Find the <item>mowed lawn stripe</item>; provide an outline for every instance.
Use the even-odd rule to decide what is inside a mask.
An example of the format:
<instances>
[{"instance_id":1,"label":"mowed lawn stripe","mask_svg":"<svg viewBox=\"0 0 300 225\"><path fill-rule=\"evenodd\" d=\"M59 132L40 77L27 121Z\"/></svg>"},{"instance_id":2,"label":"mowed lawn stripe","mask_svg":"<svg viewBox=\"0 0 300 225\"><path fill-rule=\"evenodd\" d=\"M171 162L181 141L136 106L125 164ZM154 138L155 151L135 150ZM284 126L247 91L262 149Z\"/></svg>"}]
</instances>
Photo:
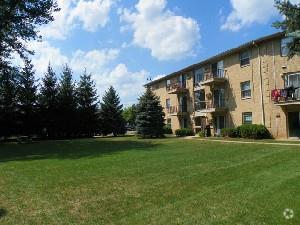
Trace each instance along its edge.
<instances>
[{"instance_id":1,"label":"mowed lawn stripe","mask_svg":"<svg viewBox=\"0 0 300 225\"><path fill-rule=\"evenodd\" d=\"M5 216L0 217L1 224L276 224L299 224L299 189L299 162L300 156L297 147L291 146L241 145L226 143L211 143L171 138L156 140L143 140L132 137L106 138L34 143L30 145L14 145L8 144L0 146L0 207L7 211ZM288 222L282 215L283 210L290 207L295 210L296 216Z\"/></svg>"}]
</instances>

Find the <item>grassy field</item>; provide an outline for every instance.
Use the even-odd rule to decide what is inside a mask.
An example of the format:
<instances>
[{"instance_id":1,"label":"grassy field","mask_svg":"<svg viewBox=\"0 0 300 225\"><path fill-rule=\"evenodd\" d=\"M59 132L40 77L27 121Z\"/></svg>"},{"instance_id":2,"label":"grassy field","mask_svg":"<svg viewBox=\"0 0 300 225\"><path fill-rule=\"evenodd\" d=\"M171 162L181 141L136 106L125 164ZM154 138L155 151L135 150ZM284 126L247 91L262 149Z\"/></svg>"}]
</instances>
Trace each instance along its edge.
<instances>
[{"instance_id":1,"label":"grassy field","mask_svg":"<svg viewBox=\"0 0 300 225\"><path fill-rule=\"evenodd\" d=\"M300 146L279 146L206 142L204 141L170 138L158 140L139 140L132 136L122 138L105 138L35 143L22 145L12 144L0 145L0 225L10 224L14 225L71 224L126 224L130 225L143 224L160 224L164 225L179 224L209 224L220 225L251 224L255 225L266 224L274 225L285 224L300 225ZM288 220L284 218L283 211L287 208L294 210L294 217Z\"/></svg>"}]
</instances>

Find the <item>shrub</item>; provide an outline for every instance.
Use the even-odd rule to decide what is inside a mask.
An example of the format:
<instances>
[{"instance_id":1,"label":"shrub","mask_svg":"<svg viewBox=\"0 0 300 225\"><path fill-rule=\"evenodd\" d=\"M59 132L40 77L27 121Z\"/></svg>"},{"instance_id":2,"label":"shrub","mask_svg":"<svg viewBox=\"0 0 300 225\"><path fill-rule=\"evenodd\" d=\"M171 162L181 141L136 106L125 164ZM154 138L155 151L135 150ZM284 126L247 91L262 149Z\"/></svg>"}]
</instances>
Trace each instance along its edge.
<instances>
[{"instance_id":1,"label":"shrub","mask_svg":"<svg viewBox=\"0 0 300 225\"><path fill-rule=\"evenodd\" d=\"M265 126L261 125L253 124L249 125L251 124L247 125L242 125L237 128L238 134L240 137L244 138L255 139L259 139L270 138L271 136L268 130Z\"/></svg>"},{"instance_id":2,"label":"shrub","mask_svg":"<svg viewBox=\"0 0 300 225\"><path fill-rule=\"evenodd\" d=\"M192 129L186 128L182 128L184 129L177 129L175 132L176 136L180 137L189 136L194 136L194 133Z\"/></svg>"},{"instance_id":3,"label":"shrub","mask_svg":"<svg viewBox=\"0 0 300 225\"><path fill-rule=\"evenodd\" d=\"M168 126L164 126L163 130L164 128L164 134L173 134L172 129Z\"/></svg>"},{"instance_id":4,"label":"shrub","mask_svg":"<svg viewBox=\"0 0 300 225\"><path fill-rule=\"evenodd\" d=\"M205 137L205 131L203 130L201 131L199 131L198 134L199 137Z\"/></svg>"},{"instance_id":5,"label":"shrub","mask_svg":"<svg viewBox=\"0 0 300 225\"><path fill-rule=\"evenodd\" d=\"M221 136L223 137L227 137L234 138L238 137L238 129L236 128L223 128L221 131Z\"/></svg>"}]
</instances>

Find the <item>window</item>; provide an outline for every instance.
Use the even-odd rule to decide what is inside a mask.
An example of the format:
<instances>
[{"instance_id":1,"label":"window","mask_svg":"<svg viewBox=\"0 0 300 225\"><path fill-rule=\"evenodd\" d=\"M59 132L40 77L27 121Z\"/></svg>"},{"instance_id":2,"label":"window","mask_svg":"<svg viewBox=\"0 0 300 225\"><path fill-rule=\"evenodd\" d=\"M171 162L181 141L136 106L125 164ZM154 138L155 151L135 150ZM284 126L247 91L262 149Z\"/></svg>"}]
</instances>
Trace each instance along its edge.
<instances>
[{"instance_id":1,"label":"window","mask_svg":"<svg viewBox=\"0 0 300 225\"><path fill-rule=\"evenodd\" d=\"M242 52L240 55L240 65L242 66L249 65L250 63L250 55L249 51L244 51L246 52Z\"/></svg>"},{"instance_id":2,"label":"window","mask_svg":"<svg viewBox=\"0 0 300 225\"><path fill-rule=\"evenodd\" d=\"M166 99L166 107L168 110L171 106L170 101L170 99Z\"/></svg>"},{"instance_id":3,"label":"window","mask_svg":"<svg viewBox=\"0 0 300 225\"><path fill-rule=\"evenodd\" d=\"M285 57L288 56L289 52L289 44L293 42L293 38L292 37L288 37L281 40L281 56Z\"/></svg>"},{"instance_id":4,"label":"window","mask_svg":"<svg viewBox=\"0 0 300 225\"><path fill-rule=\"evenodd\" d=\"M205 69L201 68L195 71L195 75L194 79L195 81L195 85L199 84L200 82L204 80L204 70Z\"/></svg>"},{"instance_id":5,"label":"window","mask_svg":"<svg viewBox=\"0 0 300 225\"><path fill-rule=\"evenodd\" d=\"M167 80L166 82L166 86L167 88L171 86L171 80Z\"/></svg>"},{"instance_id":6,"label":"window","mask_svg":"<svg viewBox=\"0 0 300 225\"><path fill-rule=\"evenodd\" d=\"M245 81L247 82L242 82L241 85L241 97L244 98L251 98L251 86L250 81Z\"/></svg>"},{"instance_id":7,"label":"window","mask_svg":"<svg viewBox=\"0 0 300 225\"><path fill-rule=\"evenodd\" d=\"M245 112L242 114L243 120L243 124L252 124L252 112Z\"/></svg>"}]
</instances>

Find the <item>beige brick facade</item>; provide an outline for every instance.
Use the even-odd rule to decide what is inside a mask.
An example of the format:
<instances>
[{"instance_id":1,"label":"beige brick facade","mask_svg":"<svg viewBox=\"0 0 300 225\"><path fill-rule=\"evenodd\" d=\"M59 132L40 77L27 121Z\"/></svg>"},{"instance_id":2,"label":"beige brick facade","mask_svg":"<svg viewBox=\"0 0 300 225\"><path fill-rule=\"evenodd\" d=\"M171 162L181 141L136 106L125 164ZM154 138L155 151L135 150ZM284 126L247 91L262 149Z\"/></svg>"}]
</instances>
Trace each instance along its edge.
<instances>
[{"instance_id":1,"label":"beige brick facade","mask_svg":"<svg viewBox=\"0 0 300 225\"><path fill-rule=\"evenodd\" d=\"M288 99L282 100L278 103L272 99L272 90L277 89L283 89L286 87L285 82L289 74L297 74L300 70L300 59L298 55L290 59L281 55L281 41L285 36L281 33L277 33L248 43L239 47L220 54L197 64L193 65L146 85L152 88L156 95L160 97L161 103L165 110L166 116L166 122L171 120L171 126L173 130L184 127L188 127L197 131L209 125L213 134L219 134L221 127L236 127L251 119L252 114L252 124L264 124L275 138L299 137L300 129L299 130L300 117L298 120L298 126L295 124L300 116L300 102L298 98ZM250 82L251 96L243 98L240 84ZM246 61L245 65L241 66L241 59L246 51L250 57L250 62ZM203 76L200 82L196 82L196 76L195 71L201 68ZM167 99L170 99L170 108L167 107ZM200 89L202 98L196 98L199 94ZM180 78L181 75L186 78ZM247 93L249 96L249 89Z\"/></svg>"}]
</instances>

